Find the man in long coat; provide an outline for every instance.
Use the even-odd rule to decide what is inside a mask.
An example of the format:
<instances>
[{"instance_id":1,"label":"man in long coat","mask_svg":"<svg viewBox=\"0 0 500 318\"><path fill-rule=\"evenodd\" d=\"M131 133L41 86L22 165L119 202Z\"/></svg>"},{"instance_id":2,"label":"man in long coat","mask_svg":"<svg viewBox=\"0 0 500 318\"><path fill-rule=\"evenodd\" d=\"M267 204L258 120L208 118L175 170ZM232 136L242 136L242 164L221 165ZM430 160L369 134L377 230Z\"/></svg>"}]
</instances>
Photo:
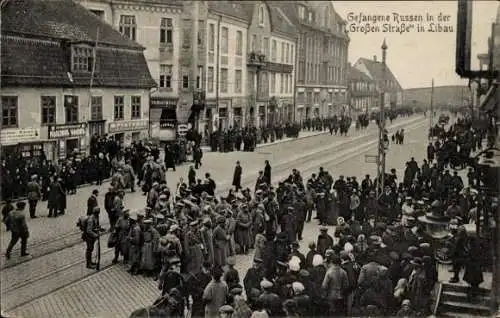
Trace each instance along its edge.
<instances>
[{"instance_id":1,"label":"man in long coat","mask_svg":"<svg viewBox=\"0 0 500 318\"><path fill-rule=\"evenodd\" d=\"M239 191L241 188L242 169L242 168L239 161L237 161L236 164L234 171L232 185L233 186L235 187L236 191Z\"/></svg>"},{"instance_id":2,"label":"man in long coat","mask_svg":"<svg viewBox=\"0 0 500 318\"><path fill-rule=\"evenodd\" d=\"M203 221L203 226L201 230L200 230L204 248L203 251L205 260L212 264L214 263L214 241L213 237L212 224L210 219L207 219Z\"/></svg>"},{"instance_id":3,"label":"man in long coat","mask_svg":"<svg viewBox=\"0 0 500 318\"><path fill-rule=\"evenodd\" d=\"M189 224L189 228L186 233L184 239L184 248L186 259L186 273L197 274L201 269L203 258L203 252L201 248L201 244L202 242L199 231L198 232L199 221L194 221Z\"/></svg>"},{"instance_id":4,"label":"man in long coat","mask_svg":"<svg viewBox=\"0 0 500 318\"><path fill-rule=\"evenodd\" d=\"M143 272L150 276L152 275L155 268L156 257L156 253L158 249L160 235L159 234L154 227L152 227L153 222L151 219L147 219L143 222L144 228L142 233L142 237L143 243L141 249L141 263L140 267Z\"/></svg>"},{"instance_id":5,"label":"man in long coat","mask_svg":"<svg viewBox=\"0 0 500 318\"><path fill-rule=\"evenodd\" d=\"M264 176L264 180L267 184L271 184L272 179L271 178L271 168L270 164L268 160L265 160Z\"/></svg>"},{"instance_id":6,"label":"man in long coat","mask_svg":"<svg viewBox=\"0 0 500 318\"><path fill-rule=\"evenodd\" d=\"M217 224L213 232L214 259L214 266L224 266L226 263L226 259L229 252L229 236L226 231L224 227L226 220L224 216L219 216L216 220Z\"/></svg>"}]
</instances>

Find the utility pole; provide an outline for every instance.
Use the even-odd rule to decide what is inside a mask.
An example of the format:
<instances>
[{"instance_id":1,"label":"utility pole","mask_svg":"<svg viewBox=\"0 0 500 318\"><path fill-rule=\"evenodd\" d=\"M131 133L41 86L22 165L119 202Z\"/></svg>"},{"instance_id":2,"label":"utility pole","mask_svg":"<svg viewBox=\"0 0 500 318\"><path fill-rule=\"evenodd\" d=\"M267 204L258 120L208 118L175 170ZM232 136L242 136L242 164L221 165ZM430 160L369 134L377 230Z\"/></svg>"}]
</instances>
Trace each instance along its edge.
<instances>
[{"instance_id":1,"label":"utility pole","mask_svg":"<svg viewBox=\"0 0 500 318\"><path fill-rule=\"evenodd\" d=\"M430 104L430 112L429 121L430 129L432 129L433 125L433 110L434 112L433 106L434 88L434 79L432 79L431 93Z\"/></svg>"},{"instance_id":2,"label":"utility pole","mask_svg":"<svg viewBox=\"0 0 500 318\"><path fill-rule=\"evenodd\" d=\"M382 50L382 70L381 93L380 111L379 118L379 140L378 145L377 168L377 176L376 195L378 199L382 193L384 189L385 169L386 151L385 132L385 96L386 64L386 54L387 48L385 38L381 48Z\"/></svg>"}]
</instances>

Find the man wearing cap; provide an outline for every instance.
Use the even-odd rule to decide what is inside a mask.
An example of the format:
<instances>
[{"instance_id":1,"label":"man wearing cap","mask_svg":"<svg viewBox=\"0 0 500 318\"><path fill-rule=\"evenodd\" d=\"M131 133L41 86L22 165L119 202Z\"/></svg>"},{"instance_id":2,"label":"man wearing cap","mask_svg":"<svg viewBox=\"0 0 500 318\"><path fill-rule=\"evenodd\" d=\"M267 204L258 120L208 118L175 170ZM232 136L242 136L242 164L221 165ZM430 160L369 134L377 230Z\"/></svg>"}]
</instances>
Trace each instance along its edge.
<instances>
[{"instance_id":1,"label":"man wearing cap","mask_svg":"<svg viewBox=\"0 0 500 318\"><path fill-rule=\"evenodd\" d=\"M199 221L197 220L191 222L188 229L185 234L184 240L184 244L186 272L194 274L198 273L201 269L202 264L203 260L203 250L202 239L199 232Z\"/></svg>"},{"instance_id":2,"label":"man wearing cap","mask_svg":"<svg viewBox=\"0 0 500 318\"><path fill-rule=\"evenodd\" d=\"M215 219L217 224L213 232L213 238L214 260L214 266L224 266L226 262L226 259L229 253L229 242L230 238L225 228L226 218L223 216L219 216Z\"/></svg>"},{"instance_id":3,"label":"man wearing cap","mask_svg":"<svg viewBox=\"0 0 500 318\"><path fill-rule=\"evenodd\" d=\"M123 201L125 193L123 189L119 189L117 194L114 198L113 205L113 210L112 217L110 220L110 227L113 228L118 218L123 215L124 205Z\"/></svg>"},{"instance_id":4,"label":"man wearing cap","mask_svg":"<svg viewBox=\"0 0 500 318\"><path fill-rule=\"evenodd\" d=\"M421 258L416 258L410 263L414 265L414 269L408 281L408 291L409 299L415 310L420 314L426 315L428 310L428 295L426 292L427 281L425 276L425 272L423 268L423 263Z\"/></svg>"},{"instance_id":5,"label":"man wearing cap","mask_svg":"<svg viewBox=\"0 0 500 318\"><path fill-rule=\"evenodd\" d=\"M16 210L11 211L7 216L5 220L6 225L10 229L11 233L11 239L7 248L6 255L5 253L7 259L10 259L11 252L13 248L20 239L21 241L21 256L27 256L30 254L26 252L27 244L27 240L29 236L29 231L28 227L24 213L24 209L26 205L25 201L20 201L16 203Z\"/></svg>"},{"instance_id":6,"label":"man wearing cap","mask_svg":"<svg viewBox=\"0 0 500 318\"><path fill-rule=\"evenodd\" d=\"M263 292L259 297L259 300L263 307L268 312L271 317L281 316L283 312L282 310L281 301L280 297L272 291L273 283L266 279L261 281L260 286Z\"/></svg>"},{"instance_id":7,"label":"man wearing cap","mask_svg":"<svg viewBox=\"0 0 500 318\"><path fill-rule=\"evenodd\" d=\"M41 187L39 183L37 181L38 176L35 174L31 176L31 181L26 185L26 189L27 197L29 205L29 209L30 217L32 218L36 218L36 208L38 201L41 197Z\"/></svg>"},{"instance_id":8,"label":"man wearing cap","mask_svg":"<svg viewBox=\"0 0 500 318\"><path fill-rule=\"evenodd\" d=\"M87 216L93 215L92 214L93 208L98 206L98 201L97 199L99 192L96 188L92 192L91 196L88 198L87 203Z\"/></svg>"},{"instance_id":9,"label":"man wearing cap","mask_svg":"<svg viewBox=\"0 0 500 318\"><path fill-rule=\"evenodd\" d=\"M158 190L159 186L159 184L158 182L154 182L151 189L149 191L147 197L147 206L153 208L154 208L158 200L159 196Z\"/></svg>"},{"instance_id":10,"label":"man wearing cap","mask_svg":"<svg viewBox=\"0 0 500 318\"><path fill-rule=\"evenodd\" d=\"M142 243L142 231L139 219L139 214L137 214L137 218L130 217L132 222L130 231L127 238L128 242L130 246L130 256L129 254L130 266L128 272L133 275L138 275L140 270L141 253Z\"/></svg>"},{"instance_id":11,"label":"man wearing cap","mask_svg":"<svg viewBox=\"0 0 500 318\"><path fill-rule=\"evenodd\" d=\"M292 249L291 256L295 256L299 258L300 260L300 267L301 269L305 269L307 264L306 263L306 259L304 255L299 251L300 246L298 242L296 241L291 244Z\"/></svg>"},{"instance_id":12,"label":"man wearing cap","mask_svg":"<svg viewBox=\"0 0 500 318\"><path fill-rule=\"evenodd\" d=\"M142 239L141 256L141 271L148 276L152 276L155 268L156 256L157 248L159 244L159 234L153 226L153 219L147 219L143 221Z\"/></svg>"},{"instance_id":13,"label":"man wearing cap","mask_svg":"<svg viewBox=\"0 0 500 318\"><path fill-rule=\"evenodd\" d=\"M113 265L117 263L120 254L123 255L124 263L128 263L129 253L129 243L127 239L131 227L130 212L129 210L125 210L122 215L117 221L113 230L116 237L115 254L113 261Z\"/></svg>"},{"instance_id":14,"label":"man wearing cap","mask_svg":"<svg viewBox=\"0 0 500 318\"><path fill-rule=\"evenodd\" d=\"M320 230L320 234L318 235L317 244L317 250L320 255L325 255L325 251L333 246L334 242L333 237L328 234L328 228L326 227L321 227Z\"/></svg>"},{"instance_id":15,"label":"man wearing cap","mask_svg":"<svg viewBox=\"0 0 500 318\"><path fill-rule=\"evenodd\" d=\"M328 259L328 268L324 279L321 287L327 294L327 299L329 303L330 307L330 315L345 315L345 300L344 296L349 287L349 281L346 273L341 267L341 261L339 256L334 255Z\"/></svg>"},{"instance_id":16,"label":"man wearing cap","mask_svg":"<svg viewBox=\"0 0 500 318\"><path fill-rule=\"evenodd\" d=\"M292 282L293 299L297 304L298 309L301 316L303 317L307 317L311 316L311 300L309 296L305 293L305 289L304 285L300 282Z\"/></svg>"},{"instance_id":17,"label":"man wearing cap","mask_svg":"<svg viewBox=\"0 0 500 318\"><path fill-rule=\"evenodd\" d=\"M265 270L263 266L263 260L259 258L254 258L253 266L248 269L243 281L244 286L246 295L250 295L252 288L260 289L260 283L264 278L265 274Z\"/></svg>"},{"instance_id":18,"label":"man wearing cap","mask_svg":"<svg viewBox=\"0 0 500 318\"><path fill-rule=\"evenodd\" d=\"M86 243L87 248L86 249L86 264L87 268L95 268L96 263L92 262L92 255L94 248L95 243L99 237L99 233L100 229L99 223L100 207L94 207L92 215L87 218L86 223L85 232L83 233L83 237Z\"/></svg>"},{"instance_id":19,"label":"man wearing cap","mask_svg":"<svg viewBox=\"0 0 500 318\"><path fill-rule=\"evenodd\" d=\"M220 307L219 312L220 315L218 316L221 318L231 318L234 312L234 308L232 306L228 305L224 305Z\"/></svg>"},{"instance_id":20,"label":"man wearing cap","mask_svg":"<svg viewBox=\"0 0 500 318\"><path fill-rule=\"evenodd\" d=\"M193 301L191 309L191 317L203 317L205 312L203 300L203 293L206 287L212 278L210 274L210 270L213 264L205 260L202 265L201 271L195 275L189 274L186 284L188 295L190 295Z\"/></svg>"},{"instance_id":21,"label":"man wearing cap","mask_svg":"<svg viewBox=\"0 0 500 318\"><path fill-rule=\"evenodd\" d=\"M214 241L213 236L212 223L210 218L203 220L203 225L200 231L202 240L202 243L204 247L203 251L204 257L204 259L212 264L213 264L214 260L214 247L213 243Z\"/></svg>"}]
</instances>

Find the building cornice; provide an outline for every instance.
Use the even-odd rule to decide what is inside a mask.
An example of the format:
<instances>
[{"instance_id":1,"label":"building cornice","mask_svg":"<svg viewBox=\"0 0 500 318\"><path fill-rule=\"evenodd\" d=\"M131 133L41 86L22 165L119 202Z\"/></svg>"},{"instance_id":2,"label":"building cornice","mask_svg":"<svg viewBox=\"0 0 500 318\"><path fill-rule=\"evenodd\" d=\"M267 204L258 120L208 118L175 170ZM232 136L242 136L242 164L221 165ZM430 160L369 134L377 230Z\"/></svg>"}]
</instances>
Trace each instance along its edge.
<instances>
[{"instance_id":1,"label":"building cornice","mask_svg":"<svg viewBox=\"0 0 500 318\"><path fill-rule=\"evenodd\" d=\"M14 41L20 43L25 43L42 44L55 46L59 47L60 45L61 40L59 39L40 38L30 37L26 37L18 35L14 35L2 34L0 37L1 40L9 40Z\"/></svg>"},{"instance_id":2,"label":"building cornice","mask_svg":"<svg viewBox=\"0 0 500 318\"><path fill-rule=\"evenodd\" d=\"M157 12L165 13L170 14L180 14L184 11L181 5L171 4L147 3L139 2L141 3L120 2L111 3L115 9L119 9L133 11Z\"/></svg>"},{"instance_id":3,"label":"building cornice","mask_svg":"<svg viewBox=\"0 0 500 318\"><path fill-rule=\"evenodd\" d=\"M297 34L296 36L277 31L271 31L271 36L274 37L275 37L288 40L292 42L296 42L298 38Z\"/></svg>"}]
</instances>

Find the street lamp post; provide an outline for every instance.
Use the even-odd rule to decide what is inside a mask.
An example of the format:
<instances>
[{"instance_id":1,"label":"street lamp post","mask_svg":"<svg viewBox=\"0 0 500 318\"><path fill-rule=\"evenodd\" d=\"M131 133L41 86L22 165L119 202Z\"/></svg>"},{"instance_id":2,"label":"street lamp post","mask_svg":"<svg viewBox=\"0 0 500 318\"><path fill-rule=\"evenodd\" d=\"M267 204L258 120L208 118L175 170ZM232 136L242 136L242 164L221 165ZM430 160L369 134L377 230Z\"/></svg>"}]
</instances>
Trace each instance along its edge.
<instances>
[{"instance_id":1,"label":"street lamp post","mask_svg":"<svg viewBox=\"0 0 500 318\"><path fill-rule=\"evenodd\" d=\"M387 48L385 38L381 48L382 50L382 70L381 93L380 111L379 118L379 141L378 145L377 168L377 179L376 192L377 198L383 193L385 177L385 168L386 152L385 129L385 96L386 64L386 54Z\"/></svg>"}]
</instances>

